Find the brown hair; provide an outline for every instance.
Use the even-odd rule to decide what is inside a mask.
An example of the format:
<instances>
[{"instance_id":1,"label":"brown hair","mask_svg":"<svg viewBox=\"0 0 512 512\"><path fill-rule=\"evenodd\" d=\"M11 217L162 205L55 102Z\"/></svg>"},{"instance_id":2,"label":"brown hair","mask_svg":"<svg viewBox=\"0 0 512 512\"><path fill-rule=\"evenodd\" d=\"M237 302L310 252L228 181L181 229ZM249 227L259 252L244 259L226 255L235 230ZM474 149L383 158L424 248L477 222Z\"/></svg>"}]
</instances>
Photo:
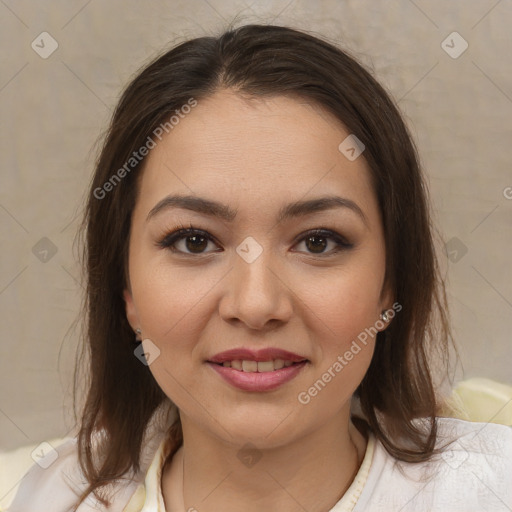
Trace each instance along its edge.
<instances>
[{"instance_id":1,"label":"brown hair","mask_svg":"<svg viewBox=\"0 0 512 512\"><path fill-rule=\"evenodd\" d=\"M257 97L289 95L305 99L325 108L365 145L364 157L369 167L383 222L386 245L386 278L391 285L395 299L402 307L387 329L378 333L375 352L369 368L356 393L371 430L396 459L413 462L427 460L434 453L438 407L431 362L434 353L443 356L449 352L451 336L448 320L445 287L437 264L431 227L427 189L420 170L415 146L397 107L379 83L354 59L331 43L312 35L286 27L267 25L248 25L226 31L219 37L202 37L184 42L157 58L140 72L124 91L115 111L93 176L82 229L85 234L84 260L87 279L86 314L89 383L78 435L79 462L89 484L80 502L92 491L105 503L109 502L98 494L102 487L131 471L139 472L145 432L159 406L170 403L147 368L134 355L133 332L126 318L123 291L127 284L126 269L131 218L137 195L137 182L145 160L136 165L104 193L97 193L147 140L156 128L192 98L199 102L222 88L230 88L241 94ZM182 441L178 418L170 430L175 451ZM92 442L101 430L102 439L97 446ZM420 417L428 419L425 425L414 420Z\"/></svg>"}]
</instances>

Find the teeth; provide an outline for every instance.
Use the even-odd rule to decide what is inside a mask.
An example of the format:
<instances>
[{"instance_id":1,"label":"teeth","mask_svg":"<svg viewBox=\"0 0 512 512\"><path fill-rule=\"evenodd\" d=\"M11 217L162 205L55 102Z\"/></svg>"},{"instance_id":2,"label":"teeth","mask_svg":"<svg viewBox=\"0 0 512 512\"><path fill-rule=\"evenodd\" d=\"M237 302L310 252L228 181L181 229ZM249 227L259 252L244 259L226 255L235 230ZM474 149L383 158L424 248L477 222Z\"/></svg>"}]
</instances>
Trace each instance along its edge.
<instances>
[{"instance_id":1,"label":"teeth","mask_svg":"<svg viewBox=\"0 0 512 512\"><path fill-rule=\"evenodd\" d=\"M242 362L242 368L244 372L257 372L258 370L258 364L256 361L244 360Z\"/></svg>"},{"instance_id":2,"label":"teeth","mask_svg":"<svg viewBox=\"0 0 512 512\"><path fill-rule=\"evenodd\" d=\"M267 361L265 362L258 362L257 364L257 368L258 372L267 372L274 371L274 362L272 361Z\"/></svg>"},{"instance_id":3,"label":"teeth","mask_svg":"<svg viewBox=\"0 0 512 512\"><path fill-rule=\"evenodd\" d=\"M231 367L237 370L242 370L242 361L239 360L235 360L231 362Z\"/></svg>"},{"instance_id":4,"label":"teeth","mask_svg":"<svg viewBox=\"0 0 512 512\"><path fill-rule=\"evenodd\" d=\"M237 370L251 373L258 372L270 372L276 370L282 369L284 367L290 367L293 363L293 361L278 359L268 361L258 362L250 360L240 360L226 361L221 364L225 367L230 367Z\"/></svg>"}]
</instances>

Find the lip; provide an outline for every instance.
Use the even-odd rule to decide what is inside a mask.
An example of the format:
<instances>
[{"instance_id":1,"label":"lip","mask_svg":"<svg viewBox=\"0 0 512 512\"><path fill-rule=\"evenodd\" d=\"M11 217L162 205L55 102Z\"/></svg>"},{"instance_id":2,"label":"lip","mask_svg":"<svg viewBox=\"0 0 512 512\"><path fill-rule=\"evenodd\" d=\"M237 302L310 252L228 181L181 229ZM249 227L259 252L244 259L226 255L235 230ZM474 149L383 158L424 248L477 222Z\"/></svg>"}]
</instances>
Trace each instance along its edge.
<instances>
[{"instance_id":1,"label":"lip","mask_svg":"<svg viewBox=\"0 0 512 512\"><path fill-rule=\"evenodd\" d=\"M301 362L296 363L291 366L268 372L244 372L230 367L226 367L207 360L207 364L223 378L227 382L233 386L245 391L260 392L270 391L276 389L297 376L309 361L303 359Z\"/></svg>"},{"instance_id":2,"label":"lip","mask_svg":"<svg viewBox=\"0 0 512 512\"><path fill-rule=\"evenodd\" d=\"M209 359L208 362L222 364L223 362L237 360L248 360L260 362L278 359L288 360L297 363L304 361L308 361L306 357L284 350L276 348L265 348L257 350L252 350L245 348L235 348L217 354Z\"/></svg>"}]
</instances>

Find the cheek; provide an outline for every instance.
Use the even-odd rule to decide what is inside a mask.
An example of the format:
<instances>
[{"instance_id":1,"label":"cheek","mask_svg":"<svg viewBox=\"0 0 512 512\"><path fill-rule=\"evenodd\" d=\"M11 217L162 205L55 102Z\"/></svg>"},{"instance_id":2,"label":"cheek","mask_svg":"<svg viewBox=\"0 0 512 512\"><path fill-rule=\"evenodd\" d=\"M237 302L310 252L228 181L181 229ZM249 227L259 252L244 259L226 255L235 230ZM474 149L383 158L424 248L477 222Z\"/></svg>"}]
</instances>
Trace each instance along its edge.
<instances>
[{"instance_id":1,"label":"cheek","mask_svg":"<svg viewBox=\"0 0 512 512\"><path fill-rule=\"evenodd\" d=\"M305 310L311 310L308 316L310 323L309 328L313 335L316 348L313 363L313 376L297 396L299 403L305 405L312 418L333 414L346 404L362 380L370 364L374 351L376 330L375 323L378 319L374 313L377 309L380 290L370 278L365 279L359 274L339 272L325 283L322 293L318 287L316 292L308 296Z\"/></svg>"},{"instance_id":2,"label":"cheek","mask_svg":"<svg viewBox=\"0 0 512 512\"><path fill-rule=\"evenodd\" d=\"M193 371L196 344L205 328L209 317L204 308L213 284L205 273L201 279L199 268L195 272L176 269L168 265L154 263L138 267L140 271L132 278L132 290L137 306L137 311L143 330L144 338L149 338L158 350L158 355L150 365L150 370L159 386L170 399L180 408L190 409L191 405L190 392L193 388L192 408L196 404L204 403L206 399L202 389L193 386Z\"/></svg>"},{"instance_id":3,"label":"cheek","mask_svg":"<svg viewBox=\"0 0 512 512\"><path fill-rule=\"evenodd\" d=\"M361 267L361 272L354 269L344 268L328 274L319 275L309 284L307 278L301 286L305 287L299 293L307 309L314 314L307 315L316 326L314 330L319 334L320 330L324 335L324 351L341 350L354 339L368 328L374 325L378 319L381 278L373 275L365 268Z\"/></svg>"},{"instance_id":4,"label":"cheek","mask_svg":"<svg viewBox=\"0 0 512 512\"><path fill-rule=\"evenodd\" d=\"M133 294L136 299L137 311L146 336L152 339L158 344L167 344L171 342L179 346L181 341L191 337L196 330L200 330L201 324L200 318L204 318L204 310L203 300L208 301L208 296L216 282L211 274L199 268L181 270L171 266L168 262L158 262L154 264L140 265L132 280L132 286Z\"/></svg>"}]
</instances>

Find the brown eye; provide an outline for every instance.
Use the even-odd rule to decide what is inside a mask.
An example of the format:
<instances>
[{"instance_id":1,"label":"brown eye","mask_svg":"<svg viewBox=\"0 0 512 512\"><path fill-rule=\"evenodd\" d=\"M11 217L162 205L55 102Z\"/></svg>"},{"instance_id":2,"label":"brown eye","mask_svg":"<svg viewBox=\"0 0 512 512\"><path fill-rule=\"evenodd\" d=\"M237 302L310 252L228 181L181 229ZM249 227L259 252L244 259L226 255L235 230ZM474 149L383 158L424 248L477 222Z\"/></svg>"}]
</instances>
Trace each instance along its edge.
<instances>
[{"instance_id":1,"label":"brown eye","mask_svg":"<svg viewBox=\"0 0 512 512\"><path fill-rule=\"evenodd\" d=\"M209 242L216 245L214 238L205 231L191 227L189 228L179 229L170 233L156 244L160 247L168 249L176 253L180 253L186 255L198 255L207 254L214 251L206 251ZM322 229L316 229L305 234L298 242L305 244L306 251L314 255L330 255L352 248L353 244L348 243L345 238L333 231ZM329 244L333 246L329 250Z\"/></svg>"},{"instance_id":2,"label":"brown eye","mask_svg":"<svg viewBox=\"0 0 512 512\"><path fill-rule=\"evenodd\" d=\"M310 236L305 239L306 247L310 250L315 253L322 253L328 245L326 237Z\"/></svg>"},{"instance_id":3,"label":"brown eye","mask_svg":"<svg viewBox=\"0 0 512 512\"><path fill-rule=\"evenodd\" d=\"M199 235L194 235L185 237L185 247L192 252L197 252L201 253L208 245L208 241L206 237Z\"/></svg>"},{"instance_id":4,"label":"brown eye","mask_svg":"<svg viewBox=\"0 0 512 512\"><path fill-rule=\"evenodd\" d=\"M300 240L301 244L303 242L308 252L319 255L336 253L340 251L352 248L353 244L348 243L340 234L327 230L318 229L309 232ZM330 240L333 246L332 250L326 250L329 244Z\"/></svg>"},{"instance_id":5,"label":"brown eye","mask_svg":"<svg viewBox=\"0 0 512 512\"><path fill-rule=\"evenodd\" d=\"M213 238L206 232L192 228L188 228L175 231L165 236L157 245L163 248L166 248L174 252L179 252L185 254L204 254L211 251L204 252L210 242L214 243ZM180 248L176 246L183 241Z\"/></svg>"}]
</instances>

